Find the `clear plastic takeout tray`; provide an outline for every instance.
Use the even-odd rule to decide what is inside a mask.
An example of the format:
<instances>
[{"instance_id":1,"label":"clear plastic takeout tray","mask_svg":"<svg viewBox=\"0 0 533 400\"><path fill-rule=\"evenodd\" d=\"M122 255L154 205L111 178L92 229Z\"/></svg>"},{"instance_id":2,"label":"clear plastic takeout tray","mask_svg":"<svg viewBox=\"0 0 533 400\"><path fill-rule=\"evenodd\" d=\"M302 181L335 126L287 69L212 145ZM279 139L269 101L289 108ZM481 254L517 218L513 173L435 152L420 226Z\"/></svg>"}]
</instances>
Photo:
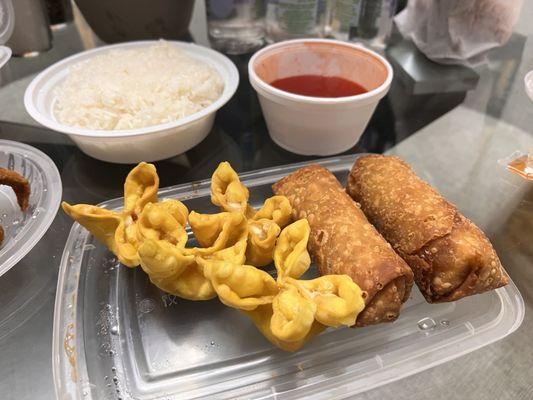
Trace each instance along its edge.
<instances>
[{"instance_id":1,"label":"clear plastic takeout tray","mask_svg":"<svg viewBox=\"0 0 533 400\"><path fill-rule=\"evenodd\" d=\"M191 302L163 293L152 285L141 269L129 269L119 264L115 257L78 224L74 224L63 253L55 308L53 361L55 384L59 398L72 399L288 399L307 398L330 399L344 398L445 362L502 338L517 329L523 319L524 307L522 298L512 282L504 288L451 303L429 305L415 287L397 322L358 329L327 330L295 354L276 349L260 335L250 321L237 311L222 305L218 300ZM304 164L296 164L239 175L250 191L250 202L257 207L271 194L271 184ZM209 199L209 180L162 189L159 197L180 199L193 211L216 212ZM320 161L344 183L355 155ZM120 209L123 199L114 199L103 204L108 209ZM310 273L317 275L314 265Z\"/></svg>"},{"instance_id":2,"label":"clear plastic takeout tray","mask_svg":"<svg viewBox=\"0 0 533 400\"><path fill-rule=\"evenodd\" d=\"M0 246L0 276L6 272L28 253L44 234L52 222L57 212L62 194L62 186L59 172L51 159L40 151L26 144L5 140L0 140L0 167L13 170L24 176L29 182L31 191L28 209L24 212L20 211L14 191L8 186L0 185L0 224L3 228L5 236L3 242Z\"/></svg>"}]
</instances>

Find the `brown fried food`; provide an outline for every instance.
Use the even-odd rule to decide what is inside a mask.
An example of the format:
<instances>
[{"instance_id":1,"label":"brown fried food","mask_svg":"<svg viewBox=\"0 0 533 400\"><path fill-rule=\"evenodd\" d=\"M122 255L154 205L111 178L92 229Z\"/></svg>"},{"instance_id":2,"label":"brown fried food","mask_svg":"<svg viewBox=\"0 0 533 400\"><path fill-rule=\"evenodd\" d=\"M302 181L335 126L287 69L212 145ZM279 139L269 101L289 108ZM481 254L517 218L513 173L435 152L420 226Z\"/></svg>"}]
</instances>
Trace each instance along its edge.
<instances>
[{"instance_id":1,"label":"brown fried food","mask_svg":"<svg viewBox=\"0 0 533 400\"><path fill-rule=\"evenodd\" d=\"M307 218L311 228L308 247L322 275L335 274L347 274L365 292L365 308L358 316L355 326L365 326L395 320L398 316L402 304L408 299L413 282L413 274L408 265L401 259L368 221L363 213L356 204L345 192L333 174L319 165L311 165L300 169L273 185L274 193L287 196L292 206L294 219Z\"/></svg>"},{"instance_id":2,"label":"brown fried food","mask_svg":"<svg viewBox=\"0 0 533 400\"><path fill-rule=\"evenodd\" d=\"M30 190L30 186L27 180L21 175L15 171L3 168L0 168L0 185L6 185L11 187L15 193L19 207L24 211L28 208L29 202ZM0 225L0 245L4 239L4 230Z\"/></svg>"},{"instance_id":3,"label":"brown fried food","mask_svg":"<svg viewBox=\"0 0 533 400\"><path fill-rule=\"evenodd\" d=\"M349 177L347 191L353 199L360 203L362 209L368 218L411 267L415 275L415 281L428 302L454 301L467 296L500 287L508 283L508 278L490 242L477 226L458 212L455 206L442 197L436 190L417 176L407 163L394 156L371 155L359 158L355 163Z\"/></svg>"},{"instance_id":4,"label":"brown fried food","mask_svg":"<svg viewBox=\"0 0 533 400\"><path fill-rule=\"evenodd\" d=\"M22 211L24 211L28 208L29 202L30 190L30 186L27 180L21 175L15 171L3 168L0 168L0 185L6 185L12 187L12 188L16 195L18 204Z\"/></svg>"}]
</instances>

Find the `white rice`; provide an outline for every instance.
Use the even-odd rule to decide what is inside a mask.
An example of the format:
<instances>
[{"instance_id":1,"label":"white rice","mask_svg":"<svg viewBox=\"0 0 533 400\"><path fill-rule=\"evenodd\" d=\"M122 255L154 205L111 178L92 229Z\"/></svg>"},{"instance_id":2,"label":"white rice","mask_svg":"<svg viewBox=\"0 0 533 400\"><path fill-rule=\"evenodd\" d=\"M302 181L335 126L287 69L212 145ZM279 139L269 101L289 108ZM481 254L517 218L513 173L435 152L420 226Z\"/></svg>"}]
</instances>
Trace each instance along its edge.
<instances>
[{"instance_id":1,"label":"white rice","mask_svg":"<svg viewBox=\"0 0 533 400\"><path fill-rule=\"evenodd\" d=\"M56 90L57 101L53 112L58 121L66 125L97 130L122 130L156 125L177 120L197 112L214 102L222 93L224 84L219 74L212 67L190 57L183 52L165 41L161 41L149 47L127 50L113 50L72 66L66 79Z\"/></svg>"}]
</instances>

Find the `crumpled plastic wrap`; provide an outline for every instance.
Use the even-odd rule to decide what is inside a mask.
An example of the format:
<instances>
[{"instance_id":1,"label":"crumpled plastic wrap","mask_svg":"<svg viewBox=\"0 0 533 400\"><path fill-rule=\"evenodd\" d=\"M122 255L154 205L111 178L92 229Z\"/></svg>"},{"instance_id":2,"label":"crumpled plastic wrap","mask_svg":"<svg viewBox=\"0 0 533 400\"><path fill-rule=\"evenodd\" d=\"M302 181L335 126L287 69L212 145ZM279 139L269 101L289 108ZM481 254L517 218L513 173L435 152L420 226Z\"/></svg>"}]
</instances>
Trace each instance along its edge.
<instances>
[{"instance_id":1,"label":"crumpled plastic wrap","mask_svg":"<svg viewBox=\"0 0 533 400\"><path fill-rule=\"evenodd\" d=\"M523 4L523 0L409 0L408 6L395 17L396 24L403 36L412 40L421 52L431 59L439 63L473 65L477 64L483 61L488 50L503 45L509 40Z\"/></svg>"}]
</instances>

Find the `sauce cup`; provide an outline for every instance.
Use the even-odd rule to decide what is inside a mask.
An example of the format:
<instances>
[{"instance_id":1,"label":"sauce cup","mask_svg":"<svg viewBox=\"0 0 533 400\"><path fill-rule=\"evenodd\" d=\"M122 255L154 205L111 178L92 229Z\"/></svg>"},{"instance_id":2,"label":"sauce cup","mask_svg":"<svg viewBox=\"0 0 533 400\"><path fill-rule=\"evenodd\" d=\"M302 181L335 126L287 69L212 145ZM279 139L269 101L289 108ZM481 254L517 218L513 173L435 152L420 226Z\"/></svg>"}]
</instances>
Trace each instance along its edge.
<instances>
[{"instance_id":1,"label":"sauce cup","mask_svg":"<svg viewBox=\"0 0 533 400\"><path fill-rule=\"evenodd\" d=\"M380 55L359 45L334 40L320 39L300 39L281 42L268 46L254 54L248 65L250 83L257 92L269 132L274 142L285 149L298 154L326 156L340 153L349 149L356 144L368 123L380 99L387 94L393 77L393 72L389 63ZM365 88L368 92L352 96L331 98L303 96L278 89L270 84L276 80L299 75L316 75L340 77L356 83Z\"/></svg>"}]
</instances>

